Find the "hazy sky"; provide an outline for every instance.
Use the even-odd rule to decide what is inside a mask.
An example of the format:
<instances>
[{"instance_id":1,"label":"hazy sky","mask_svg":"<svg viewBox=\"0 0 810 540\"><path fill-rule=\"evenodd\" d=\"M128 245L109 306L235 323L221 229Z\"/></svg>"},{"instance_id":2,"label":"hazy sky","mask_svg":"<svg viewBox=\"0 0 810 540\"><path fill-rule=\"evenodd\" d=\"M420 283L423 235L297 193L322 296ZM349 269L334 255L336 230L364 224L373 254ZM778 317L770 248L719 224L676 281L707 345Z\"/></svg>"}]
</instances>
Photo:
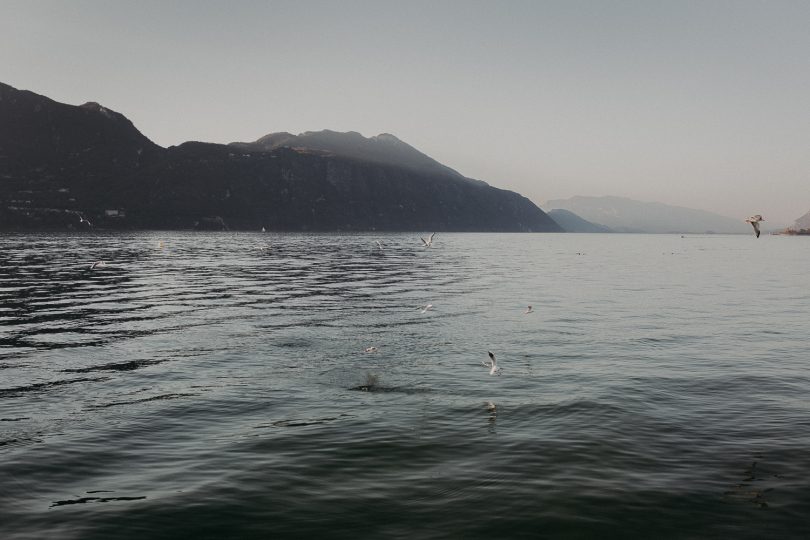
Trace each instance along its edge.
<instances>
[{"instance_id":1,"label":"hazy sky","mask_svg":"<svg viewBox=\"0 0 810 540\"><path fill-rule=\"evenodd\" d=\"M466 175L522 193L537 203L577 195L616 195L705 209L738 218L761 212L771 224L790 222L810 209L810 2L608 1L511 2L441 1L274 1L258 2L166 1L0 1L0 81L72 104L97 101L128 116L143 133L164 147L192 139L216 142L252 140L272 131L355 130L367 136L388 131Z\"/></svg>"}]
</instances>

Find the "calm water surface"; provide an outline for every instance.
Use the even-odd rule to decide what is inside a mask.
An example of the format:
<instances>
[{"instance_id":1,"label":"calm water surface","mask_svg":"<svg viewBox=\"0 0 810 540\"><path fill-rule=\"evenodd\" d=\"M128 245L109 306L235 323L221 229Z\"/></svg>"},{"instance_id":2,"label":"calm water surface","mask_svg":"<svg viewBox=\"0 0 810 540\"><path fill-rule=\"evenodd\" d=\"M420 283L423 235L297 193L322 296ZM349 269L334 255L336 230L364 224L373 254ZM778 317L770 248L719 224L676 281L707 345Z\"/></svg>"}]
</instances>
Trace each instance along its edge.
<instances>
[{"instance_id":1,"label":"calm water surface","mask_svg":"<svg viewBox=\"0 0 810 540\"><path fill-rule=\"evenodd\" d=\"M810 243L806 238L730 236L436 234L435 248L420 249L417 235L327 235L199 233L0 235L0 536L4 538L450 538L537 537L560 538L805 538L810 536ZM483 365L489 349L497 355L503 375L491 376ZM108 266L90 271L90 262L101 259ZM436 307L422 315L417 306L429 303Z\"/></svg>"}]
</instances>

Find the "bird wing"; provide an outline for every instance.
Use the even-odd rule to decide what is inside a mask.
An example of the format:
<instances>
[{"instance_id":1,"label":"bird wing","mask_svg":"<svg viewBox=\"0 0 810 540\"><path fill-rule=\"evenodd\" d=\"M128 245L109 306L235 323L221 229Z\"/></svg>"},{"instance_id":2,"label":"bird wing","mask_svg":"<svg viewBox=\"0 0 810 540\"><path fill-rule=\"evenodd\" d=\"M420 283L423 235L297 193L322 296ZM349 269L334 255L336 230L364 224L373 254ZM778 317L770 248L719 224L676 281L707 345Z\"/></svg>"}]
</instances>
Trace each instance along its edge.
<instances>
[{"instance_id":1,"label":"bird wing","mask_svg":"<svg viewBox=\"0 0 810 540\"><path fill-rule=\"evenodd\" d=\"M424 238L420 237L420 239L426 247L428 244L428 243Z\"/></svg>"},{"instance_id":2,"label":"bird wing","mask_svg":"<svg viewBox=\"0 0 810 540\"><path fill-rule=\"evenodd\" d=\"M432 233L429 237L428 243L432 243L433 239L433 238L436 233L434 233L436 232Z\"/></svg>"},{"instance_id":3,"label":"bird wing","mask_svg":"<svg viewBox=\"0 0 810 540\"><path fill-rule=\"evenodd\" d=\"M491 351L488 351L488 354L492 362L492 363L493 368L496 364L496 361L495 356Z\"/></svg>"}]
</instances>

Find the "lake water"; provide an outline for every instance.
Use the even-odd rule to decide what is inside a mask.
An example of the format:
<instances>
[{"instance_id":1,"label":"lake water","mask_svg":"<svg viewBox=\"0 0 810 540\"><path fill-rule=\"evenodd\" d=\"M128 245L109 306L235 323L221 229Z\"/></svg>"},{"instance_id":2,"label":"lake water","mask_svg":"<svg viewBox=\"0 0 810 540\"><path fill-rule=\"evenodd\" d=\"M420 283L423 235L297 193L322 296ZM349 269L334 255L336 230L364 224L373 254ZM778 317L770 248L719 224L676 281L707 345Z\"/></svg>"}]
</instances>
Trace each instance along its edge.
<instances>
[{"instance_id":1,"label":"lake water","mask_svg":"<svg viewBox=\"0 0 810 540\"><path fill-rule=\"evenodd\" d=\"M417 235L167 233L5 234L0 245L0 538L25 538L519 538L805 538L810 536L810 242L798 237L533 234L437 234L433 248L422 249ZM489 376L487 350L496 353L502 375ZM90 271L96 259L107 265Z\"/></svg>"}]
</instances>

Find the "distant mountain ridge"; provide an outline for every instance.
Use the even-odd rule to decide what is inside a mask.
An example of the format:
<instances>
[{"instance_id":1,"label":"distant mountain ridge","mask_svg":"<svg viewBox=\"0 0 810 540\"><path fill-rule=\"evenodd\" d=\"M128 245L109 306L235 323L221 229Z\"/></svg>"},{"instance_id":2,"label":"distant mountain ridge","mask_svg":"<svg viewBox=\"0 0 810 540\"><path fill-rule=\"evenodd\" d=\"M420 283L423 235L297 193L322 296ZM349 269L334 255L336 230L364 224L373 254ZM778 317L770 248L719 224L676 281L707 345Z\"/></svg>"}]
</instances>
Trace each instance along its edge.
<instances>
[{"instance_id":1,"label":"distant mountain ridge","mask_svg":"<svg viewBox=\"0 0 810 540\"><path fill-rule=\"evenodd\" d=\"M616 232L661 233L722 233L745 234L750 232L750 227L742 220L736 220L706 211L675 206L654 202L643 202L626 198L609 196L599 197L576 196L568 199L550 200L544 206L548 208L564 209L572 212L586 220L606 226Z\"/></svg>"},{"instance_id":2,"label":"distant mountain ridge","mask_svg":"<svg viewBox=\"0 0 810 540\"><path fill-rule=\"evenodd\" d=\"M93 102L76 107L0 83L0 229L73 228L87 226L78 216L86 217L97 227L117 228L224 229L315 231L361 231L365 230L559 232L561 228L528 198L460 175L389 134L366 139L358 133L310 132L301 135L273 134L253 143L218 144L191 142L163 149L141 134L125 116Z\"/></svg>"},{"instance_id":3,"label":"distant mountain ridge","mask_svg":"<svg viewBox=\"0 0 810 540\"><path fill-rule=\"evenodd\" d=\"M593 223L582 218L569 210L561 209L552 209L547 211L547 214L567 232L578 233L609 233L614 231L609 228L599 224Z\"/></svg>"}]
</instances>

